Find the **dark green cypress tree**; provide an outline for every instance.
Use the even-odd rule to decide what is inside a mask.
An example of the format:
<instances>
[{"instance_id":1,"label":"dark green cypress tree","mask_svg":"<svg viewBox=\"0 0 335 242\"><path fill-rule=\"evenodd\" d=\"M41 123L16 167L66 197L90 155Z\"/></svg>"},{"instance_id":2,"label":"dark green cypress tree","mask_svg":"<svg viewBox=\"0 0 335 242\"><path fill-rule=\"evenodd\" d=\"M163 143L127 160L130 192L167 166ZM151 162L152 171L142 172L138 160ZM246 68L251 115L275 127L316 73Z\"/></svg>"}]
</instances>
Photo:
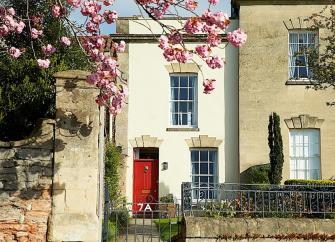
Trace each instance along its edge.
<instances>
[{"instance_id":1,"label":"dark green cypress tree","mask_svg":"<svg viewBox=\"0 0 335 242\"><path fill-rule=\"evenodd\" d=\"M282 179L282 172L284 160L282 139L280 125L280 118L276 113L272 113L269 117L268 134L268 143L270 150L269 156L270 160L270 168L268 176L269 176L269 180L271 184L280 184L280 183Z\"/></svg>"}]
</instances>

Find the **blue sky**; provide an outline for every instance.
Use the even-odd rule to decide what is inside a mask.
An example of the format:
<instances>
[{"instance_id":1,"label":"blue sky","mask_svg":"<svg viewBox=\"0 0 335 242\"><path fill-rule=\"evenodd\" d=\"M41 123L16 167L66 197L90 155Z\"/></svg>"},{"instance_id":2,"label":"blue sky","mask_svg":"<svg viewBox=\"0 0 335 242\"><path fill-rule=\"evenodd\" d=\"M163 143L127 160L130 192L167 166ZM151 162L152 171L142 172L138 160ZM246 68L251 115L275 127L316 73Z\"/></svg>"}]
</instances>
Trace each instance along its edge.
<instances>
[{"instance_id":1,"label":"blue sky","mask_svg":"<svg viewBox=\"0 0 335 242\"><path fill-rule=\"evenodd\" d=\"M127 17L135 15L140 15L140 13L136 4L134 0L115 0L115 4L111 7L108 9L115 10L116 10L121 17ZM213 8L213 10L217 10L225 12L229 14L230 16L230 0L220 0L219 4ZM78 8L77 11L73 12L70 17L73 21L74 20L79 23L84 23L85 19L80 13ZM101 28L103 34L110 34L115 33L115 24L110 25L106 24L104 24ZM206 0L198 0L199 4L199 7L197 12L201 13L205 9L208 7L208 1ZM184 16L188 15L184 11L180 13Z\"/></svg>"}]
</instances>

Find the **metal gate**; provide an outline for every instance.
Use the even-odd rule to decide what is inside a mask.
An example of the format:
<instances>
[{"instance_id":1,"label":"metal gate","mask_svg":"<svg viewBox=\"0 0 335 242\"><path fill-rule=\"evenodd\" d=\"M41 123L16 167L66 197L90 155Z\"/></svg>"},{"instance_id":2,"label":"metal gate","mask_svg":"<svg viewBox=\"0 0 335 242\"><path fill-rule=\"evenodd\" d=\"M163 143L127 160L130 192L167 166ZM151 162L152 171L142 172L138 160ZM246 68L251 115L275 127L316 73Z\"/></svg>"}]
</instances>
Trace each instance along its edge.
<instances>
[{"instance_id":1,"label":"metal gate","mask_svg":"<svg viewBox=\"0 0 335 242\"><path fill-rule=\"evenodd\" d=\"M180 208L179 204L171 203L156 203L152 202L144 203L124 203L114 204L110 203L109 199L108 190L106 193L103 233L103 241L108 242L174 242L179 241L181 216Z\"/></svg>"}]
</instances>

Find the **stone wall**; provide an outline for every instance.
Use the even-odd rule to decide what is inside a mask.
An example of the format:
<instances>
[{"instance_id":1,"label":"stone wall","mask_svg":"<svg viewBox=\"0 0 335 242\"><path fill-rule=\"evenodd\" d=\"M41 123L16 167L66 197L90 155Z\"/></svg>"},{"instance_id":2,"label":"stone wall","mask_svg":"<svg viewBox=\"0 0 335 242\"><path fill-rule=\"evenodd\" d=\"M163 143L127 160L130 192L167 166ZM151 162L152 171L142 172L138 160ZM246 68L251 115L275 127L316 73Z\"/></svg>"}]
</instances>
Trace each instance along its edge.
<instances>
[{"instance_id":1,"label":"stone wall","mask_svg":"<svg viewBox=\"0 0 335 242\"><path fill-rule=\"evenodd\" d=\"M10 142L0 142L0 242L10 242L17 241L21 242L28 241L46 241L47 235L47 226L51 211L51 189L53 169L54 126L53 120L43 120L34 132L31 137L25 140Z\"/></svg>"},{"instance_id":2,"label":"stone wall","mask_svg":"<svg viewBox=\"0 0 335 242\"><path fill-rule=\"evenodd\" d=\"M202 217L185 217L183 225L183 239L187 242L205 242L228 241L241 241L245 242L260 241L266 242L277 241L290 241L294 242L303 241L335 241L335 220L327 219L297 219L275 218L260 218L256 219L246 218L226 218L218 219Z\"/></svg>"},{"instance_id":3,"label":"stone wall","mask_svg":"<svg viewBox=\"0 0 335 242\"><path fill-rule=\"evenodd\" d=\"M100 116L99 106L95 102L95 97L99 94L99 90L85 81L89 72L79 71L68 71L55 74L56 80L56 102L55 151L55 167L53 189L53 196L52 217L49 225L48 241L99 241L101 234L101 218L102 212L101 205L101 178L103 166L99 156L99 147L104 146L103 142L99 143L99 138L100 130L103 129L103 115Z\"/></svg>"},{"instance_id":4,"label":"stone wall","mask_svg":"<svg viewBox=\"0 0 335 242\"><path fill-rule=\"evenodd\" d=\"M104 111L97 106L94 100L99 90L86 83L87 72L81 71L69 71L56 73L56 120L44 120L29 138L21 141L9 142L0 142L0 242L8 242L79 241L87 241L92 242L100 241L101 235L102 209L103 166L104 128Z\"/></svg>"}]
</instances>

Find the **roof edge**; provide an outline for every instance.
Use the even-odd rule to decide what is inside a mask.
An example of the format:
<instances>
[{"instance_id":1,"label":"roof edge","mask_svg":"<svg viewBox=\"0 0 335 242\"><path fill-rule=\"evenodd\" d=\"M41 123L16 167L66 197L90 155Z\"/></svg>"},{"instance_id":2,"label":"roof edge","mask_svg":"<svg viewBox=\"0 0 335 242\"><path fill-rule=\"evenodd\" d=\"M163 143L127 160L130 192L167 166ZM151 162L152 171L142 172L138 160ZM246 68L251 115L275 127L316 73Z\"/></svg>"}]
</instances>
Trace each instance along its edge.
<instances>
[{"instance_id":1,"label":"roof edge","mask_svg":"<svg viewBox=\"0 0 335 242\"><path fill-rule=\"evenodd\" d=\"M236 7L238 7L241 5L247 5L245 6L252 5L325 5L330 4L330 0L232 0L232 5Z\"/></svg>"}]
</instances>

